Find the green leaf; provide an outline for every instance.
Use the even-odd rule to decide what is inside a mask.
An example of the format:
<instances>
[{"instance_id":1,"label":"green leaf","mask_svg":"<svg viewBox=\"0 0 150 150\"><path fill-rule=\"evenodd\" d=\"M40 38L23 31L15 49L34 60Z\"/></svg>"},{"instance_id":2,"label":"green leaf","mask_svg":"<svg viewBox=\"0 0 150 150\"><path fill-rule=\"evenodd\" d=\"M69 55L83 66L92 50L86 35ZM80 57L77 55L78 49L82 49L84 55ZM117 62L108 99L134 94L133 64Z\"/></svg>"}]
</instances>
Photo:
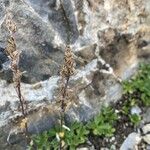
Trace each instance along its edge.
<instances>
[{"instance_id":1,"label":"green leaf","mask_svg":"<svg viewBox=\"0 0 150 150\"><path fill-rule=\"evenodd\" d=\"M136 114L131 114L133 115L129 115L131 121L134 125L138 125L139 124L141 120L141 116Z\"/></svg>"}]
</instances>

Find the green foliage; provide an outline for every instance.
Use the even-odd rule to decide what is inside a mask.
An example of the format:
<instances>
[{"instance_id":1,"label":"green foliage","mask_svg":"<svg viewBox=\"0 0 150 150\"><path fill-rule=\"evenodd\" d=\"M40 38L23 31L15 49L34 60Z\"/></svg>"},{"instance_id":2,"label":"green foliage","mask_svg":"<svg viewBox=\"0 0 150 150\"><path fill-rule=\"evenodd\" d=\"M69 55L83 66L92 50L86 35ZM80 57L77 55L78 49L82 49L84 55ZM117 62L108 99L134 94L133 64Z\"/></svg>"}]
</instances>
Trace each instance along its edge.
<instances>
[{"instance_id":1,"label":"green foliage","mask_svg":"<svg viewBox=\"0 0 150 150\"><path fill-rule=\"evenodd\" d=\"M88 123L87 127L91 130L92 130L93 134L96 135L102 136L111 137L115 131L115 128L113 126L115 122L118 118L117 114L114 111L111 107L106 107L104 108L103 108L101 113L97 116L89 123Z\"/></svg>"},{"instance_id":2,"label":"green foliage","mask_svg":"<svg viewBox=\"0 0 150 150\"><path fill-rule=\"evenodd\" d=\"M70 130L68 130L64 128L61 129L60 127L55 128L50 130L50 131L45 132L37 136L34 136L32 140L33 141L30 145L30 149L34 148L34 147L39 150L58 150L60 145L60 140L56 138L56 135L58 135L62 142L63 147L68 148L72 150L75 150L76 147L81 144L86 142L87 138L87 136L89 133L89 132L86 128L82 123L75 122L70 126Z\"/></svg>"},{"instance_id":3,"label":"green foliage","mask_svg":"<svg viewBox=\"0 0 150 150\"><path fill-rule=\"evenodd\" d=\"M125 95L127 93L132 94L135 90L135 89L133 85L133 83L130 79L129 81L125 81L123 84L123 89Z\"/></svg>"},{"instance_id":4,"label":"green foliage","mask_svg":"<svg viewBox=\"0 0 150 150\"><path fill-rule=\"evenodd\" d=\"M30 143L29 149L32 150L36 149L41 150L47 150L49 149L58 150L59 146L59 144L57 140L56 139L56 132L57 134L56 130L58 129L55 128L49 131L46 131L41 134L32 136L32 141Z\"/></svg>"},{"instance_id":5,"label":"green foliage","mask_svg":"<svg viewBox=\"0 0 150 150\"><path fill-rule=\"evenodd\" d=\"M136 125L135 126L139 124L141 120L141 116L137 114L130 114L131 108L137 105L137 101L134 99L129 99L129 100L124 102L123 106L121 112L122 110L122 113L129 117L130 121L134 124L132 125Z\"/></svg>"},{"instance_id":6,"label":"green foliage","mask_svg":"<svg viewBox=\"0 0 150 150\"><path fill-rule=\"evenodd\" d=\"M141 64L139 68L139 70L137 74L130 80L129 81L125 81L123 84L124 93L128 95L129 99L123 103L122 112L129 117L130 121L135 125L138 125L141 120L141 116L136 114L130 114L130 111L132 107L140 104L140 102L139 100L141 100L143 105L146 106L150 106L150 65L148 64ZM136 93L137 94L139 95L139 99L138 101L135 97Z\"/></svg>"},{"instance_id":7,"label":"green foliage","mask_svg":"<svg viewBox=\"0 0 150 150\"><path fill-rule=\"evenodd\" d=\"M86 142L87 138L87 136L89 133L89 132L86 128L86 126L85 126L81 123L76 122L72 124L70 128L70 131L66 131L65 135L65 139L64 140L67 145L69 149L73 150L79 145Z\"/></svg>"},{"instance_id":8,"label":"green foliage","mask_svg":"<svg viewBox=\"0 0 150 150\"><path fill-rule=\"evenodd\" d=\"M104 107L99 115L97 116L91 121L86 125L82 124L83 123L76 122L72 123L68 129L64 127L61 130L61 127L56 127L52 129L49 131L43 132L42 134L33 136L32 141L29 148L31 150L37 149L40 150L58 150L60 145L60 141L61 141L64 148L66 149L75 150L77 146L86 142L88 138L88 134L89 134L91 130L95 135L105 136L109 137L112 136L115 131L115 129L113 126L115 122L118 118L117 114L114 111L111 107ZM59 140L58 138L59 135Z\"/></svg>"},{"instance_id":9,"label":"green foliage","mask_svg":"<svg viewBox=\"0 0 150 150\"><path fill-rule=\"evenodd\" d=\"M134 99L129 99L129 100L124 102L122 109L122 113L126 115L128 115L129 114L132 107L137 105L137 101Z\"/></svg>"},{"instance_id":10,"label":"green foliage","mask_svg":"<svg viewBox=\"0 0 150 150\"><path fill-rule=\"evenodd\" d=\"M134 76L131 80L127 81L126 80L123 84L124 93L133 94L134 92L137 93L139 92L141 95L141 99L144 105L146 106L150 106L150 65L148 64L141 64L139 70L139 71L136 76Z\"/></svg>"},{"instance_id":11,"label":"green foliage","mask_svg":"<svg viewBox=\"0 0 150 150\"><path fill-rule=\"evenodd\" d=\"M139 124L141 120L141 116L137 114L131 114L133 115L129 115L130 120L134 125L138 125Z\"/></svg>"}]
</instances>

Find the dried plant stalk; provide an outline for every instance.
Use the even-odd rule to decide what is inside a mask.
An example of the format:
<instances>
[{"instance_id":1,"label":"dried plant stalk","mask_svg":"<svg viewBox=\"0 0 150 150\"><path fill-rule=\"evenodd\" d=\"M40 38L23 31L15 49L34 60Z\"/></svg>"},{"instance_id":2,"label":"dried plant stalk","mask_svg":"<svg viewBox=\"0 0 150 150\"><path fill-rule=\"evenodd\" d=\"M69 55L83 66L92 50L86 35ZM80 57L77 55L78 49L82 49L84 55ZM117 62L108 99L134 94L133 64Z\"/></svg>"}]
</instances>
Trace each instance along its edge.
<instances>
[{"instance_id":1,"label":"dried plant stalk","mask_svg":"<svg viewBox=\"0 0 150 150\"><path fill-rule=\"evenodd\" d=\"M65 106L64 100L66 97L67 89L70 77L74 74L74 61L72 52L70 46L66 46L66 48L64 58L64 65L62 67L60 74L62 79L61 94L61 108L64 113L64 104Z\"/></svg>"},{"instance_id":2,"label":"dried plant stalk","mask_svg":"<svg viewBox=\"0 0 150 150\"><path fill-rule=\"evenodd\" d=\"M70 77L74 74L74 62L73 55L70 45L67 45L65 51L64 59L64 63L63 65L60 73L61 77L61 84L62 82L60 93L61 97L60 95L61 105L61 114L60 112L61 119L60 117L61 123L61 131L63 127L63 125L65 125L64 119L65 107L65 100L67 100L69 92L70 91L67 91L68 86ZM62 138L60 141L60 150L64 149L63 148L62 143Z\"/></svg>"},{"instance_id":3,"label":"dried plant stalk","mask_svg":"<svg viewBox=\"0 0 150 150\"><path fill-rule=\"evenodd\" d=\"M24 119L22 120L27 120L26 116L25 103L24 99L21 92L21 79L23 72L22 73L19 69L19 64L18 66L20 54L18 50L17 49L16 43L14 35L15 34L17 29L16 26L15 22L13 21L10 13L8 12L7 11L6 20L6 26L9 32L8 40L7 41L7 45L5 50L7 54L10 59L11 63L11 69L13 73L13 80L14 86L16 90L18 98L20 102L22 114ZM24 121L25 133L27 137L28 130L27 123L27 122L28 121Z\"/></svg>"}]
</instances>

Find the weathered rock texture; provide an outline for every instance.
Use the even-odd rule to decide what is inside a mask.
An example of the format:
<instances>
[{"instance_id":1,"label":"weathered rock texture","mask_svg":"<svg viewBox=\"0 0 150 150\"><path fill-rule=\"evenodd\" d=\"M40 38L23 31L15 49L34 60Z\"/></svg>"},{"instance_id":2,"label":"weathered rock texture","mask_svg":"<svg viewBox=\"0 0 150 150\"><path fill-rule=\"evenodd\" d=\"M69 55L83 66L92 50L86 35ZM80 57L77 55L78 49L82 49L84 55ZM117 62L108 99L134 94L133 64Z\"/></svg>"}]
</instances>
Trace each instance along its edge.
<instances>
[{"instance_id":1,"label":"weathered rock texture","mask_svg":"<svg viewBox=\"0 0 150 150\"><path fill-rule=\"evenodd\" d=\"M8 33L5 26L5 10L9 9L13 16L13 18L17 25L17 34L15 35L18 49L21 53L21 57L19 63L21 70L26 71L22 79L22 88L23 94L28 106L29 131L33 133L42 131L49 128L56 121L58 105L54 103L58 92L59 75L59 71L62 64L65 46L68 44L68 33L70 33L70 43L72 47L76 64L76 73L71 79L69 87L72 91L71 107L69 107L66 113L66 118L68 121L73 120L86 121L99 111L102 104L107 103L114 102L120 98L122 93L121 86L119 81L128 78L134 73L138 63L139 58L144 58L149 59L150 51L150 1L148 0L88 0L62 0L64 9L63 11L59 0L0 0L0 78L1 76L0 85L0 126L3 131L0 131L4 136L0 137L0 148L6 148L6 138L10 131L16 130L18 124L14 123L20 121L21 113L18 109L19 103L12 83L12 75L9 67L9 61L4 52ZM67 21L65 18L67 15Z\"/></svg>"}]
</instances>

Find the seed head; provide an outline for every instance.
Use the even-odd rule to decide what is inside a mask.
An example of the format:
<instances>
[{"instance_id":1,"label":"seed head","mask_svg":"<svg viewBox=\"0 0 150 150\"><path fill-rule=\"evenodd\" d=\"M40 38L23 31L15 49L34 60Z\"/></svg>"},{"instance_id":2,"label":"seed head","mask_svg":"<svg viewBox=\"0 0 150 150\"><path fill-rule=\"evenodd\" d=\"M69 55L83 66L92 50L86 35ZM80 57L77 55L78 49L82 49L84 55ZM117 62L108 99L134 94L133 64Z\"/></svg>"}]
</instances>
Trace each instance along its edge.
<instances>
[{"instance_id":1,"label":"seed head","mask_svg":"<svg viewBox=\"0 0 150 150\"><path fill-rule=\"evenodd\" d=\"M71 50L70 46L66 46L66 48L64 58L64 65L62 66L61 73L60 73L62 77L69 77L74 74L74 63L73 54Z\"/></svg>"}]
</instances>

